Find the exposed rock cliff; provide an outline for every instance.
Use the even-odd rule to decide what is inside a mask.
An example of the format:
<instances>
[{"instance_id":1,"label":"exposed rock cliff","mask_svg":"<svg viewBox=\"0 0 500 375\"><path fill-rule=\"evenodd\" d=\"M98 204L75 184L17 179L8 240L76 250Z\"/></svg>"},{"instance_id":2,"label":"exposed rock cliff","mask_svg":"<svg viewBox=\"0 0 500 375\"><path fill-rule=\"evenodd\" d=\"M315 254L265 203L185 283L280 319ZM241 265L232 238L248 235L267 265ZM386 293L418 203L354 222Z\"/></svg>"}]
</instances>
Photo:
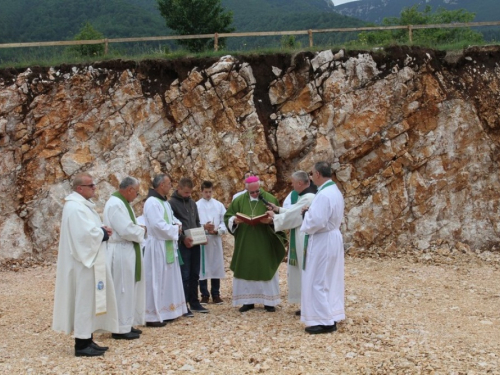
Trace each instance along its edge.
<instances>
[{"instance_id":1,"label":"exposed rock cliff","mask_svg":"<svg viewBox=\"0 0 500 375\"><path fill-rule=\"evenodd\" d=\"M206 178L216 182L216 197L228 205L233 192L241 189L241 176L250 166L265 180L265 187L283 198L288 192L287 177L296 169L309 170L314 161L329 160L334 166L335 178L346 199L344 233L346 248L353 252L396 253L406 248L469 247L475 250L496 249L500 227L498 156L500 137L500 49L487 47L454 55L419 49L396 49L373 53L328 51L287 56L224 57L218 60L148 61L139 63L118 61L97 63L92 66L62 67L51 69L34 68L21 72L10 70L0 72L0 257L15 257L27 252L45 252L56 248L63 197L69 192L68 179L79 171L89 171L98 183L97 205L101 208L122 177L130 175L140 178L142 195L146 194L152 175L161 171L171 174L175 182L182 176L191 176L197 185ZM141 201L135 204L136 211L142 212Z\"/></svg>"}]
</instances>

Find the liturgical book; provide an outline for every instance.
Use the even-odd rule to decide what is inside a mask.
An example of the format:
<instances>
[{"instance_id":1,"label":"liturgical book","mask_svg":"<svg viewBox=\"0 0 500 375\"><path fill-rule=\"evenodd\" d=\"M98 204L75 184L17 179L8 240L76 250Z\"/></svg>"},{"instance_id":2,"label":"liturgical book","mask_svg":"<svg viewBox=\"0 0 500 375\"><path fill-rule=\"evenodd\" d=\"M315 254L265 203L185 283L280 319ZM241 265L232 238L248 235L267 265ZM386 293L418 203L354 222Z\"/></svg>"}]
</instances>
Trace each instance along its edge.
<instances>
[{"instance_id":1,"label":"liturgical book","mask_svg":"<svg viewBox=\"0 0 500 375\"><path fill-rule=\"evenodd\" d=\"M193 239L193 245L204 244L208 243L207 242L207 238L205 234L205 231L203 227L198 227L200 228L195 228L189 229L184 231L186 236L189 238Z\"/></svg>"},{"instance_id":2,"label":"liturgical book","mask_svg":"<svg viewBox=\"0 0 500 375\"><path fill-rule=\"evenodd\" d=\"M237 214L236 212L236 217L243 221L245 224L252 225L252 226L255 225L260 224L262 219L264 219L268 217L268 215L267 213L257 216L251 217L244 214L238 212Z\"/></svg>"}]
</instances>

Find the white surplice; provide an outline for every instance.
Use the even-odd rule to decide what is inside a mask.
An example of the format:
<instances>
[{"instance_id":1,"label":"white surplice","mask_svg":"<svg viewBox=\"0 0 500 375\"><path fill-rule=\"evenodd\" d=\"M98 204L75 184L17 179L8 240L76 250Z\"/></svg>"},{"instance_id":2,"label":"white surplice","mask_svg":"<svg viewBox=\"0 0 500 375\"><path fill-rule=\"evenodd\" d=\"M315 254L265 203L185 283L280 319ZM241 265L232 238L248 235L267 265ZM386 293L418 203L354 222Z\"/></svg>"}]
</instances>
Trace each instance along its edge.
<instances>
[{"instance_id":1,"label":"white surplice","mask_svg":"<svg viewBox=\"0 0 500 375\"><path fill-rule=\"evenodd\" d=\"M336 184L322 189L327 182L320 187L304 218L301 230L309 235L306 262L306 267L302 274L301 320L308 326L323 325L332 325L336 322L345 319L344 298L344 251L342 235L340 231L340 227L344 211L344 201L341 193Z\"/></svg>"},{"instance_id":2,"label":"white surplice","mask_svg":"<svg viewBox=\"0 0 500 375\"><path fill-rule=\"evenodd\" d=\"M156 322L173 319L183 315L187 310L178 257L177 253L178 227L175 223L181 222L173 216L172 210L168 201L161 201L154 197L149 197L144 206L143 215L147 230L147 237L145 249L144 260L146 279L146 302L145 321L150 322ZM175 256L173 263L167 265L165 240L173 240ZM170 224L166 222L164 218L166 209Z\"/></svg>"},{"instance_id":3,"label":"white surplice","mask_svg":"<svg viewBox=\"0 0 500 375\"><path fill-rule=\"evenodd\" d=\"M234 277L233 278L233 290L232 305L235 306L249 304L263 304L269 306L276 306L281 302L279 286L279 269L278 269L272 279L268 281L260 281L246 280ZM235 232L238 226L233 224L237 216L233 216L229 219L228 224L231 232ZM258 198L254 198L250 196L250 201L258 201Z\"/></svg>"},{"instance_id":4,"label":"white surplice","mask_svg":"<svg viewBox=\"0 0 500 375\"><path fill-rule=\"evenodd\" d=\"M53 321L52 328L56 331L62 331L69 334L73 331L75 338L84 339L91 338L92 333L98 330L117 332L118 328L118 319L116 302L113 283L110 270L106 262L106 249L107 243L102 241L104 234L100 217L94 208L95 204L74 191L65 198L65 204L63 210L60 234L55 291ZM106 310L104 314L96 315L96 293L105 293ZM105 276L101 282L96 282L94 266L105 270Z\"/></svg>"},{"instance_id":5,"label":"white surplice","mask_svg":"<svg viewBox=\"0 0 500 375\"><path fill-rule=\"evenodd\" d=\"M300 228L303 220L302 213L302 207L310 205L315 196L313 193L306 193L305 195L299 196L297 202L288 206L288 208L279 208L279 214L275 215L273 220L275 231L281 231L295 228L295 239L297 259L297 264L295 265L287 264L288 299L288 302L293 303L301 303L301 289L302 269L303 257L304 239L305 233L300 231ZM287 257L290 259L290 252Z\"/></svg>"},{"instance_id":6,"label":"white surplice","mask_svg":"<svg viewBox=\"0 0 500 375\"><path fill-rule=\"evenodd\" d=\"M247 190L243 190L243 191L238 192L233 195L232 200L233 200L239 196L247 192Z\"/></svg>"},{"instance_id":7,"label":"white surplice","mask_svg":"<svg viewBox=\"0 0 500 375\"><path fill-rule=\"evenodd\" d=\"M219 233L216 235L207 235L208 244L201 246L200 280L217 279L225 278L224 260L222 242L221 236L227 233L227 229L224 223L224 215L226 210L223 204L214 198L207 200L203 198L196 202L201 225L211 222Z\"/></svg>"},{"instance_id":8,"label":"white surplice","mask_svg":"<svg viewBox=\"0 0 500 375\"><path fill-rule=\"evenodd\" d=\"M133 242L141 244L144 239L145 230L133 222L125 205L119 198L113 196L107 201L103 214L104 224L112 228L113 233L108 242L107 260L110 267L113 278L118 309L119 329L116 333L122 334L130 332L133 325L144 325L145 300L145 289L144 268L142 256L142 251L140 251L141 273L141 279L137 283L135 279L136 255Z\"/></svg>"}]
</instances>

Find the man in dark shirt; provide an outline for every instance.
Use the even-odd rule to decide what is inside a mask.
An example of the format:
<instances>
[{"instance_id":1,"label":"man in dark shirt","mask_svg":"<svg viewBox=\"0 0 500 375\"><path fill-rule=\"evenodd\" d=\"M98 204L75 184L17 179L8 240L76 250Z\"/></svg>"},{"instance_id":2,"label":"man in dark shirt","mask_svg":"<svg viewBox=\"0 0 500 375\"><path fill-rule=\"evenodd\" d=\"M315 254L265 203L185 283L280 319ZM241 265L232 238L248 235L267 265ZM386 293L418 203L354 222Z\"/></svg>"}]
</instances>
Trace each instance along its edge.
<instances>
[{"instance_id":1,"label":"man in dark shirt","mask_svg":"<svg viewBox=\"0 0 500 375\"><path fill-rule=\"evenodd\" d=\"M192 179L184 177L180 179L177 190L173 193L169 202L176 218L182 222L182 227L183 231L179 238L179 249L182 259L181 272L183 283L186 302L189 302L190 309L186 315L192 317L191 310L196 312L205 313L209 311L201 305L198 296L198 287L200 268L200 245L192 245L193 240L185 236L185 231L193 228L197 228L201 226L196 203L191 197L193 186ZM214 230L213 223L208 223L204 225L204 230Z\"/></svg>"}]
</instances>

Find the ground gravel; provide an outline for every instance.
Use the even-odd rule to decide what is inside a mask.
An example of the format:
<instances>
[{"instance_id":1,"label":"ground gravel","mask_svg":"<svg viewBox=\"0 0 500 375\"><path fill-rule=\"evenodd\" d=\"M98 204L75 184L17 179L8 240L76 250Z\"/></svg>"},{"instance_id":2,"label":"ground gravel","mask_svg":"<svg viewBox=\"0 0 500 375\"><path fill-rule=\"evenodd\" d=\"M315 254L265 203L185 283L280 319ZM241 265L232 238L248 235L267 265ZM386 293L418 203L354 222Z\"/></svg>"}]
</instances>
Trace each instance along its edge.
<instances>
[{"instance_id":1,"label":"ground gravel","mask_svg":"<svg viewBox=\"0 0 500 375\"><path fill-rule=\"evenodd\" d=\"M110 333L95 334L95 340L111 348L102 358L74 358L72 337L51 331L55 269L54 261L5 263L0 275L0 324L3 334L0 343L0 373L68 374L79 373L118 374L126 373L147 374L251 374L255 373L290 374L499 374L500 334L500 288L498 255L492 254L439 254L403 255L399 259L346 257L346 319L334 334L318 335L305 334L303 325L294 313L298 306L286 303L286 265L282 264L280 271L282 302L275 313L266 313L262 306L243 314L231 305L231 272L221 284L224 305L208 305L210 314L196 314L194 318L181 318L163 328L142 328L144 332L140 339L131 341L113 340Z\"/></svg>"}]
</instances>

